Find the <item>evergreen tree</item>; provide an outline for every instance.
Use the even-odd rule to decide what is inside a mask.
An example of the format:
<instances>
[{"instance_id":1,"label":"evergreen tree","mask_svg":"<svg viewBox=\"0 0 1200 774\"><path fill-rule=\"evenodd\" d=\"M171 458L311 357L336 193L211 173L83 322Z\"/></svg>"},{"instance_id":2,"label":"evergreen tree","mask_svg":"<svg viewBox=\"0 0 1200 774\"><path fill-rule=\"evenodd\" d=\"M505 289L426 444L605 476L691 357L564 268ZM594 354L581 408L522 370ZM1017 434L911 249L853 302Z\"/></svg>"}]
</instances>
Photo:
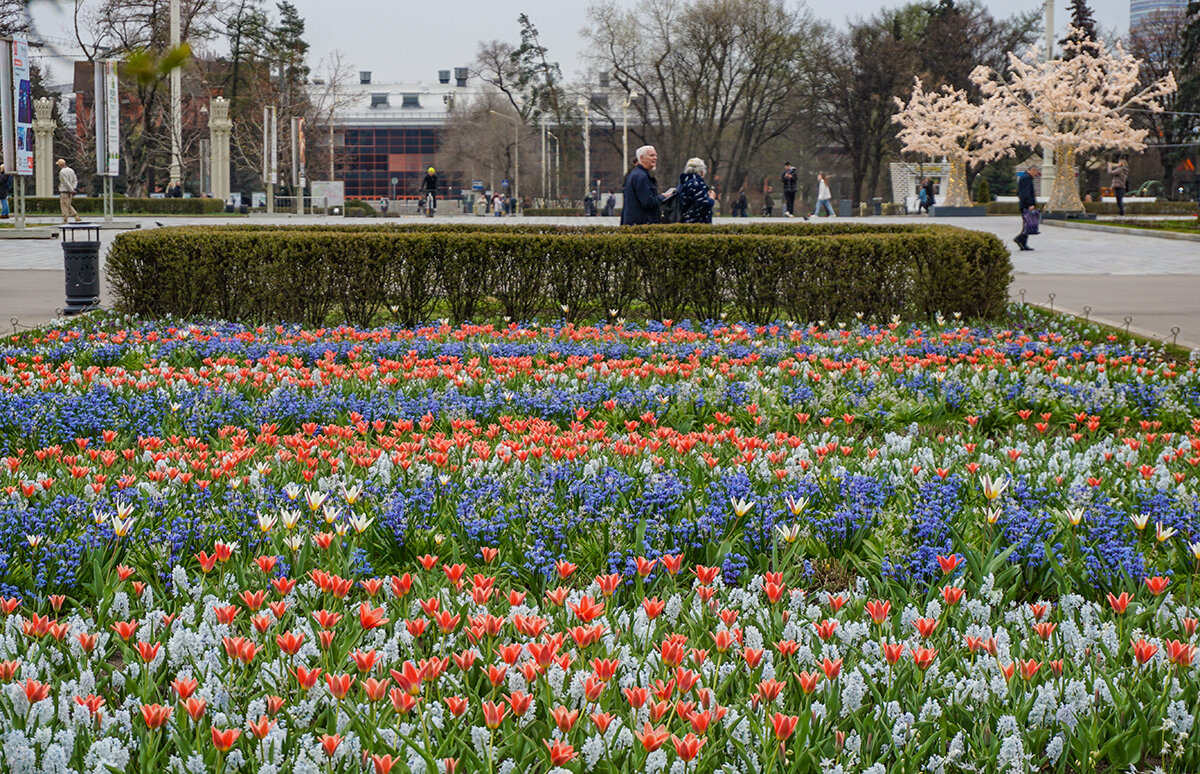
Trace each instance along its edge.
<instances>
[{"instance_id":1,"label":"evergreen tree","mask_svg":"<svg viewBox=\"0 0 1200 774\"><path fill-rule=\"evenodd\" d=\"M230 66L226 81L226 97L235 104L249 74L251 62L258 59L270 32L268 19L260 0L236 0L229 7L230 14L222 20L229 43L230 53Z\"/></svg>"},{"instance_id":2,"label":"evergreen tree","mask_svg":"<svg viewBox=\"0 0 1200 774\"><path fill-rule=\"evenodd\" d=\"M1070 42L1079 42L1083 46L1078 53L1086 53L1094 57L1099 50L1096 44L1097 34L1092 11L1085 0L1071 0L1071 16L1070 31L1066 37L1059 41L1060 47L1064 47ZM1074 56L1075 52L1063 53L1064 58L1070 58Z\"/></svg>"},{"instance_id":3,"label":"evergreen tree","mask_svg":"<svg viewBox=\"0 0 1200 774\"><path fill-rule=\"evenodd\" d=\"M279 15L279 21L271 32L270 41L271 58L281 65L283 80L280 90L292 97L298 97L300 90L300 86L307 82L310 71L305 62L309 45L303 38L305 30L305 22L294 5L287 0L282 0L276 5Z\"/></svg>"}]
</instances>

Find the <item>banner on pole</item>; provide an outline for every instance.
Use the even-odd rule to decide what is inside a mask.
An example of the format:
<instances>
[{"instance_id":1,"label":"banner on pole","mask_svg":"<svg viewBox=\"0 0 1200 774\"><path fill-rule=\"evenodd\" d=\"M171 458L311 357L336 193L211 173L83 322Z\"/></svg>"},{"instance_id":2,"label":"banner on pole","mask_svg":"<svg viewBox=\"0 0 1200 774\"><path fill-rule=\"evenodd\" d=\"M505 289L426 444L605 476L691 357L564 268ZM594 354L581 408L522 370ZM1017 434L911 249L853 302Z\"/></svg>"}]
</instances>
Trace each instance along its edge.
<instances>
[{"instance_id":1,"label":"banner on pole","mask_svg":"<svg viewBox=\"0 0 1200 774\"><path fill-rule=\"evenodd\" d=\"M118 64L116 60L106 60L103 64L105 83L105 117L107 126L106 137L107 142L106 155L106 175L113 177L120 175L120 116L118 70Z\"/></svg>"},{"instance_id":2,"label":"banner on pole","mask_svg":"<svg viewBox=\"0 0 1200 774\"><path fill-rule=\"evenodd\" d=\"M264 106L263 111L263 146L264 152L262 172L262 178L266 184L273 185L278 184L278 136L276 122L276 106Z\"/></svg>"},{"instance_id":3,"label":"banner on pole","mask_svg":"<svg viewBox=\"0 0 1200 774\"><path fill-rule=\"evenodd\" d=\"M28 53L28 41L15 38L12 42L12 59L13 103L15 107L15 155L12 173L19 175L32 175L34 165L33 142L33 104L30 75L30 65Z\"/></svg>"},{"instance_id":4,"label":"banner on pole","mask_svg":"<svg viewBox=\"0 0 1200 774\"><path fill-rule=\"evenodd\" d=\"M0 39L0 144L2 148L3 163L6 170L15 170L15 141L13 99L13 72L9 64L12 58L12 41L5 39Z\"/></svg>"},{"instance_id":5,"label":"banner on pole","mask_svg":"<svg viewBox=\"0 0 1200 774\"><path fill-rule=\"evenodd\" d=\"M305 119L301 117L293 117L291 122L292 136L292 185L303 188L307 185L305 164L306 150L305 146L304 129Z\"/></svg>"}]
</instances>

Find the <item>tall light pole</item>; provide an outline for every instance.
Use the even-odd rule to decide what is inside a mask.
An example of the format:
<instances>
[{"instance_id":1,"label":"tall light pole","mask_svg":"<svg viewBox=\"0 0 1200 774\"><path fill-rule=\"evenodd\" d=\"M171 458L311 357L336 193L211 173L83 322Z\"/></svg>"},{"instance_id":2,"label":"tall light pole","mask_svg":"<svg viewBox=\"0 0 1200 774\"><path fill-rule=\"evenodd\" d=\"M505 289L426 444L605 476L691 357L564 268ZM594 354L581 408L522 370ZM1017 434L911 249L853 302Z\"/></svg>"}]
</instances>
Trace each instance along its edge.
<instances>
[{"instance_id":1,"label":"tall light pole","mask_svg":"<svg viewBox=\"0 0 1200 774\"><path fill-rule=\"evenodd\" d=\"M181 67L174 67L170 73L171 150L169 169L170 182L182 183L182 162L181 157L182 129L181 82ZM181 45L180 0L171 0L169 8L169 23L170 45L173 50Z\"/></svg>"},{"instance_id":2,"label":"tall light pole","mask_svg":"<svg viewBox=\"0 0 1200 774\"><path fill-rule=\"evenodd\" d=\"M512 192L515 202L513 210L516 213L521 201L519 194L519 181L520 169L519 165L520 119L515 117L506 115L491 109L488 112L514 122L514 176Z\"/></svg>"},{"instance_id":3,"label":"tall light pole","mask_svg":"<svg viewBox=\"0 0 1200 774\"><path fill-rule=\"evenodd\" d=\"M584 197L591 190L590 167L590 128L589 103L586 98L580 97L576 103L583 111L583 135L584 157L584 176L585 188Z\"/></svg>"},{"instance_id":4,"label":"tall light pole","mask_svg":"<svg viewBox=\"0 0 1200 774\"><path fill-rule=\"evenodd\" d=\"M557 200L560 193L559 187L560 183L560 142L558 137L547 129L546 133L549 138L553 140L555 144L554 153L554 174L553 179L554 185L553 198Z\"/></svg>"},{"instance_id":5,"label":"tall light pole","mask_svg":"<svg viewBox=\"0 0 1200 774\"><path fill-rule=\"evenodd\" d=\"M623 161L622 174L626 174L630 168L628 162L628 109L633 101L637 99L639 95L636 91L630 91L626 99L622 101L623 115Z\"/></svg>"},{"instance_id":6,"label":"tall light pole","mask_svg":"<svg viewBox=\"0 0 1200 774\"><path fill-rule=\"evenodd\" d=\"M546 117L543 115L540 120L541 136L541 170L542 174L541 195L543 202L549 199L547 192L548 177L547 160L547 145L548 147Z\"/></svg>"},{"instance_id":7,"label":"tall light pole","mask_svg":"<svg viewBox=\"0 0 1200 774\"><path fill-rule=\"evenodd\" d=\"M1050 147L1043 147L1042 173L1040 189L1044 195L1049 196L1053 190L1056 172L1054 149L1051 145ZM1044 16L1045 54L1047 63L1054 57L1054 0L1044 0Z\"/></svg>"}]
</instances>

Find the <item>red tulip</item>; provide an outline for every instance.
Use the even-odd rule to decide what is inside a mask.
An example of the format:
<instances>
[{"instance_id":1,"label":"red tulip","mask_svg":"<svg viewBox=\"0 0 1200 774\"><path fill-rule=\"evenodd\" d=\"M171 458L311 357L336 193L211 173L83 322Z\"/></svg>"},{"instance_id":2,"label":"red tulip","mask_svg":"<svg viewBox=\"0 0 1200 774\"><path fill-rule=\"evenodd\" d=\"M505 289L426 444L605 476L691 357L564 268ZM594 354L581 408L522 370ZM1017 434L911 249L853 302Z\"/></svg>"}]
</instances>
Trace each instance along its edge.
<instances>
[{"instance_id":1,"label":"red tulip","mask_svg":"<svg viewBox=\"0 0 1200 774\"><path fill-rule=\"evenodd\" d=\"M1144 582L1146 586L1151 592L1155 596L1161 595L1166 589L1169 583L1169 578L1157 576L1145 578Z\"/></svg>"},{"instance_id":2,"label":"red tulip","mask_svg":"<svg viewBox=\"0 0 1200 774\"><path fill-rule=\"evenodd\" d=\"M248 727L257 739L262 739L269 733L274 724L265 714L256 722L248 722Z\"/></svg>"},{"instance_id":3,"label":"red tulip","mask_svg":"<svg viewBox=\"0 0 1200 774\"><path fill-rule=\"evenodd\" d=\"M669 739L669 734L665 726L659 726L657 729L648 722L646 722L641 732L635 731L635 736L643 746L646 752L652 752L660 748Z\"/></svg>"},{"instance_id":4,"label":"red tulip","mask_svg":"<svg viewBox=\"0 0 1200 774\"><path fill-rule=\"evenodd\" d=\"M332 758L336 752L342 741L341 735L333 735L325 734L320 737L320 742L323 750L327 757Z\"/></svg>"},{"instance_id":5,"label":"red tulip","mask_svg":"<svg viewBox=\"0 0 1200 774\"><path fill-rule=\"evenodd\" d=\"M506 710L506 705L502 703L497 703L490 701L483 701L482 706L485 724L488 728L493 730L499 727L503 721Z\"/></svg>"},{"instance_id":6,"label":"red tulip","mask_svg":"<svg viewBox=\"0 0 1200 774\"><path fill-rule=\"evenodd\" d=\"M882 601L872 600L866 604L865 609L875 624L881 624L886 621L890 613L891 606L889 601Z\"/></svg>"},{"instance_id":7,"label":"red tulip","mask_svg":"<svg viewBox=\"0 0 1200 774\"><path fill-rule=\"evenodd\" d=\"M184 709L193 721L198 721L205 713L207 704L205 699L198 697L190 697L183 701Z\"/></svg>"},{"instance_id":8,"label":"red tulip","mask_svg":"<svg viewBox=\"0 0 1200 774\"><path fill-rule=\"evenodd\" d=\"M398 760L390 755L384 755L372 754L371 759L376 774L388 774Z\"/></svg>"},{"instance_id":9,"label":"red tulip","mask_svg":"<svg viewBox=\"0 0 1200 774\"><path fill-rule=\"evenodd\" d=\"M682 739L672 735L671 740L679 758L686 762L690 762L698 755L706 740L695 736L694 734L690 732Z\"/></svg>"},{"instance_id":10,"label":"red tulip","mask_svg":"<svg viewBox=\"0 0 1200 774\"><path fill-rule=\"evenodd\" d=\"M348 674L341 674L339 675L327 674L326 679L327 685L330 692L335 698L340 700L346 696L356 680L355 676Z\"/></svg>"},{"instance_id":11,"label":"red tulip","mask_svg":"<svg viewBox=\"0 0 1200 774\"><path fill-rule=\"evenodd\" d=\"M1123 592L1118 596L1114 596L1110 591L1107 595L1107 600L1113 610L1116 614L1120 615L1125 613L1131 598L1128 592Z\"/></svg>"},{"instance_id":12,"label":"red tulip","mask_svg":"<svg viewBox=\"0 0 1200 774\"><path fill-rule=\"evenodd\" d=\"M554 740L552 744L550 740L543 740L549 752L552 766L559 767L564 765L572 760L576 757L576 752L572 746L560 740Z\"/></svg>"},{"instance_id":13,"label":"red tulip","mask_svg":"<svg viewBox=\"0 0 1200 774\"><path fill-rule=\"evenodd\" d=\"M155 729L162 727L171 717L173 710L170 706L154 704L143 704L141 707L141 713L148 728Z\"/></svg>"},{"instance_id":14,"label":"red tulip","mask_svg":"<svg viewBox=\"0 0 1200 774\"><path fill-rule=\"evenodd\" d=\"M798 722L799 716L789 716L776 712L771 718L771 722L775 737L778 741L783 742L787 740L794 732Z\"/></svg>"},{"instance_id":15,"label":"red tulip","mask_svg":"<svg viewBox=\"0 0 1200 774\"><path fill-rule=\"evenodd\" d=\"M241 731L237 729L229 729L221 731L215 727L211 727L211 734L213 743L217 750L221 752L225 752L229 750L241 735Z\"/></svg>"}]
</instances>

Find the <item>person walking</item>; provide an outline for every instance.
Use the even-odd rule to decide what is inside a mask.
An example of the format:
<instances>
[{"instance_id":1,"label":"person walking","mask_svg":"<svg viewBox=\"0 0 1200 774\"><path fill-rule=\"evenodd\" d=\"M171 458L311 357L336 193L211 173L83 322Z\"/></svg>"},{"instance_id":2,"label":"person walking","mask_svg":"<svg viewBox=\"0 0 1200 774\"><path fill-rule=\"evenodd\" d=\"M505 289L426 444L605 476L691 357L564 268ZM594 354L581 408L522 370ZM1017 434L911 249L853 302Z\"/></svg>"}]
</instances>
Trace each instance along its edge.
<instances>
[{"instance_id":1,"label":"person walking","mask_svg":"<svg viewBox=\"0 0 1200 774\"><path fill-rule=\"evenodd\" d=\"M0 164L0 219L8 219L10 215L9 204L9 198L11 194L12 178L7 172L3 164Z\"/></svg>"},{"instance_id":2,"label":"person walking","mask_svg":"<svg viewBox=\"0 0 1200 774\"><path fill-rule=\"evenodd\" d=\"M73 217L76 223L82 220L71 203L78 186L78 182L76 174L63 158L59 158L56 162L59 172L60 209L63 223L67 223L69 218Z\"/></svg>"},{"instance_id":3,"label":"person walking","mask_svg":"<svg viewBox=\"0 0 1200 774\"><path fill-rule=\"evenodd\" d=\"M389 200L385 197L380 198L380 208L382 215L386 217L388 212L389 204Z\"/></svg>"},{"instance_id":4,"label":"person walking","mask_svg":"<svg viewBox=\"0 0 1200 774\"><path fill-rule=\"evenodd\" d=\"M794 217L794 204L798 181L798 175L794 166L789 162L784 164L784 170L781 177L782 181L782 189L785 200L785 208L783 213L785 217Z\"/></svg>"},{"instance_id":5,"label":"person walking","mask_svg":"<svg viewBox=\"0 0 1200 774\"><path fill-rule=\"evenodd\" d=\"M773 217L773 212L774 204L773 189L768 186L765 192L763 208L763 215L767 217Z\"/></svg>"},{"instance_id":6,"label":"person walking","mask_svg":"<svg viewBox=\"0 0 1200 774\"><path fill-rule=\"evenodd\" d=\"M1125 215L1124 198L1127 187L1129 168L1124 159L1119 156L1116 163L1108 162L1107 169L1110 179L1110 183L1118 208L1118 215L1122 217Z\"/></svg>"},{"instance_id":7,"label":"person walking","mask_svg":"<svg viewBox=\"0 0 1200 774\"><path fill-rule=\"evenodd\" d=\"M931 178L927 177L922 182L920 188L920 197L919 212L922 208L927 214L931 214L931 209L935 201L934 185Z\"/></svg>"},{"instance_id":8,"label":"person walking","mask_svg":"<svg viewBox=\"0 0 1200 774\"><path fill-rule=\"evenodd\" d=\"M747 195L745 189L743 188L739 191L739 195L734 208L734 216L744 218L748 217L748 210L749 204Z\"/></svg>"},{"instance_id":9,"label":"person walking","mask_svg":"<svg viewBox=\"0 0 1200 774\"><path fill-rule=\"evenodd\" d=\"M1040 168L1036 165L1030 165L1027 170L1018 175L1018 196L1022 219L1022 231L1014 239L1021 251L1030 251L1034 249L1028 246L1028 236L1038 233L1039 213L1036 207L1036 197L1034 185L1035 178L1040 177Z\"/></svg>"},{"instance_id":10,"label":"person walking","mask_svg":"<svg viewBox=\"0 0 1200 774\"><path fill-rule=\"evenodd\" d=\"M816 208L813 214L814 217L820 216L823 209L827 211L830 217L836 217L831 204L832 195L827 180L827 176L824 172L818 174L818 187Z\"/></svg>"},{"instance_id":11,"label":"person walking","mask_svg":"<svg viewBox=\"0 0 1200 774\"><path fill-rule=\"evenodd\" d=\"M660 222L660 212L662 203L675 194L675 188L669 189L661 195L658 191L656 180L652 174L657 164L657 151L653 146L648 145L637 148L636 155L637 163L626 177L624 188L624 202L620 225L626 226L656 223Z\"/></svg>"},{"instance_id":12,"label":"person walking","mask_svg":"<svg viewBox=\"0 0 1200 774\"><path fill-rule=\"evenodd\" d=\"M604 211L604 216L611 217L615 215L616 201L614 192L610 189L605 202Z\"/></svg>"},{"instance_id":13,"label":"person walking","mask_svg":"<svg viewBox=\"0 0 1200 774\"><path fill-rule=\"evenodd\" d=\"M698 158L692 158L687 161L684 171L679 178L676 195L680 197L680 223L700 223L711 224L715 194L708 187L704 180L707 170L705 162Z\"/></svg>"}]
</instances>

